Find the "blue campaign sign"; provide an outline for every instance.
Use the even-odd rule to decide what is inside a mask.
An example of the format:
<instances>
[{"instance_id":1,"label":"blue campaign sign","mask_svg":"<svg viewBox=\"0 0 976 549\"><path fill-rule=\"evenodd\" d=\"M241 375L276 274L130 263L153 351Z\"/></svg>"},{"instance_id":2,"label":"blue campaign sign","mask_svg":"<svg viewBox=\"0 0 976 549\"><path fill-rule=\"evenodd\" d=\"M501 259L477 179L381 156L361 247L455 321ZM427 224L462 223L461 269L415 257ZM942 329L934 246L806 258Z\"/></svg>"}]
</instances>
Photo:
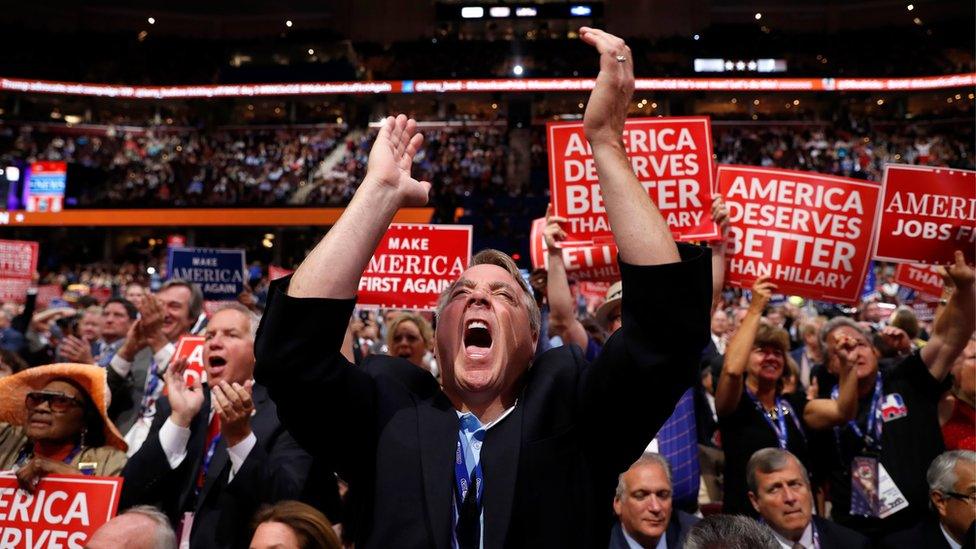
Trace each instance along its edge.
<instances>
[{"instance_id":1,"label":"blue campaign sign","mask_svg":"<svg viewBox=\"0 0 976 549\"><path fill-rule=\"evenodd\" d=\"M167 265L167 279L177 278L199 284L205 299L213 301L234 300L243 291L247 275L244 250L200 248L170 248Z\"/></svg>"}]
</instances>

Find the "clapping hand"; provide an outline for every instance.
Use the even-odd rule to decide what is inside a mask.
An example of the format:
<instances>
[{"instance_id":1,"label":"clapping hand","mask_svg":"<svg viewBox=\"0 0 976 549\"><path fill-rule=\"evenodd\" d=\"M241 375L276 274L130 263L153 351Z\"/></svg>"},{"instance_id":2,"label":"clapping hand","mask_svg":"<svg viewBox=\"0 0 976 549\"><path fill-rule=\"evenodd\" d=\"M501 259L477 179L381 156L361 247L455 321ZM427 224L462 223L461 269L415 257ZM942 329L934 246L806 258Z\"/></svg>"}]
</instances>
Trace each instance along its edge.
<instances>
[{"instance_id":1,"label":"clapping hand","mask_svg":"<svg viewBox=\"0 0 976 549\"><path fill-rule=\"evenodd\" d=\"M168 393L168 399L172 410L170 418L178 426L187 428L201 408L204 401L203 389L199 379L193 376L189 385L184 378L184 373L187 368L187 360L178 358L171 363L163 375Z\"/></svg>"}]
</instances>

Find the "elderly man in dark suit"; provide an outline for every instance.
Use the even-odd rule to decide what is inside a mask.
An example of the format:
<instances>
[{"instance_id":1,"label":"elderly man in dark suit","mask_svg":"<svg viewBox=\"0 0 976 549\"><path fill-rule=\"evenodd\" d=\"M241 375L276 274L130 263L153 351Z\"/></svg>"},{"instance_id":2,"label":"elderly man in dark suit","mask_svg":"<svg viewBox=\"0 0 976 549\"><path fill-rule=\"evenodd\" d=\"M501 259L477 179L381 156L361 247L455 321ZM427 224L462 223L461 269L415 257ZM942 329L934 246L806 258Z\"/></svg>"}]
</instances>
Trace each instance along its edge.
<instances>
[{"instance_id":1,"label":"elderly man in dark suit","mask_svg":"<svg viewBox=\"0 0 976 549\"><path fill-rule=\"evenodd\" d=\"M678 549L684 546L684 539L690 528L700 520L695 516L673 508L673 495L670 464L662 455L655 453L645 453L626 471L620 475L613 506L619 522L612 528L609 549Z\"/></svg>"},{"instance_id":2,"label":"elderly man in dark suit","mask_svg":"<svg viewBox=\"0 0 976 549\"><path fill-rule=\"evenodd\" d=\"M300 499L306 491L314 459L299 447L278 420L276 408L265 388L253 383L254 354L253 349L254 333L250 312L236 303L216 312L208 323L203 355L208 385L184 381L185 362L171 365L164 374L168 395L158 401L158 411L145 443L129 461L123 473L125 478L121 507L146 504L158 506L168 515L183 540L189 540L191 547L224 548L247 547L250 538L247 525L261 504L286 499ZM331 493L328 482L314 488L337 497L333 476L314 476L316 481L331 480Z\"/></svg>"},{"instance_id":3,"label":"elderly man in dark suit","mask_svg":"<svg viewBox=\"0 0 976 549\"><path fill-rule=\"evenodd\" d=\"M772 530L781 546L788 549L870 549L869 539L857 532L812 514L813 499L807 470L791 452L778 448L765 448L755 452L750 458L746 470L750 501L762 519Z\"/></svg>"},{"instance_id":4,"label":"elderly man in dark suit","mask_svg":"<svg viewBox=\"0 0 976 549\"><path fill-rule=\"evenodd\" d=\"M308 451L327 460L350 486L358 547L606 547L611 523L609 511L617 475L638 457L686 390L696 381L696 361L708 338L708 318L711 293L709 255L699 247L676 247L666 223L633 172L622 142L624 123L634 84L632 54L622 40L596 29L582 28L581 38L600 52L600 70L584 116L584 128L611 227L618 245L623 284L628 289L622 303L623 327L611 336L593 365L573 346L550 350L534 358L541 318L531 292L510 257L494 250L481 252L441 297L435 340L444 388L420 394L395 376L370 373L402 359L372 356L364 369L352 367L339 351L362 273L398 208L425 205L431 184L411 178L410 169L423 140L413 121L402 115L384 120L371 152L365 178L345 212L292 276L275 282L257 339L257 380L267 386L286 427Z\"/></svg>"}]
</instances>

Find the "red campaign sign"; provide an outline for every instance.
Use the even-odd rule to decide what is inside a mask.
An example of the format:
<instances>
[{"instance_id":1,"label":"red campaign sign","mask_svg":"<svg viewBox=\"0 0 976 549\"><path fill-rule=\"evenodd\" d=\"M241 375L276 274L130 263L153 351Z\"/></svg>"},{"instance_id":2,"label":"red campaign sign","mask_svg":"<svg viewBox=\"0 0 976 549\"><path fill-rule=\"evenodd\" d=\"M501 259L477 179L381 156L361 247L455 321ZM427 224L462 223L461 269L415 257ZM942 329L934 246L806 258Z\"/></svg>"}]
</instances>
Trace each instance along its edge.
<instances>
[{"instance_id":1,"label":"red campaign sign","mask_svg":"<svg viewBox=\"0 0 976 549\"><path fill-rule=\"evenodd\" d=\"M914 300L911 305L916 317L919 321L926 322L934 320L935 313L939 305L939 301L932 299L925 299L929 297L923 294L920 294L918 299Z\"/></svg>"},{"instance_id":2,"label":"red campaign sign","mask_svg":"<svg viewBox=\"0 0 976 549\"><path fill-rule=\"evenodd\" d=\"M470 261L472 241L472 227L464 225L392 224L377 247L359 283L357 305L364 307L375 307L420 310L434 310L439 296L467 267Z\"/></svg>"},{"instance_id":3,"label":"red campaign sign","mask_svg":"<svg viewBox=\"0 0 976 549\"><path fill-rule=\"evenodd\" d=\"M896 269L894 281L898 284L928 295L937 297L941 296L943 289L943 280L935 266L927 265L901 263Z\"/></svg>"},{"instance_id":4,"label":"red campaign sign","mask_svg":"<svg viewBox=\"0 0 976 549\"><path fill-rule=\"evenodd\" d=\"M888 164L885 168L883 183L883 198L878 207L879 222L875 239L874 258L894 262L945 264L954 261L954 250L962 250L968 263L976 262L976 172L939 167Z\"/></svg>"},{"instance_id":5,"label":"red campaign sign","mask_svg":"<svg viewBox=\"0 0 976 549\"><path fill-rule=\"evenodd\" d=\"M57 284L48 284L44 285L38 286L37 299L37 305L41 308L46 308L52 300L61 298L63 294L61 285Z\"/></svg>"},{"instance_id":6,"label":"red campaign sign","mask_svg":"<svg viewBox=\"0 0 976 549\"><path fill-rule=\"evenodd\" d=\"M26 299L26 294L32 280L25 278L5 278L0 280L0 302L4 303L8 302L18 304L24 304Z\"/></svg>"},{"instance_id":7,"label":"red campaign sign","mask_svg":"<svg viewBox=\"0 0 976 549\"><path fill-rule=\"evenodd\" d=\"M624 145L635 173L678 240L714 239L719 237L718 229L710 215L713 181L712 144L709 117L663 118L628 118L623 137ZM602 197L592 152L584 135L582 122L547 123L550 188L555 214L570 221L565 228L571 240L591 242L610 238L611 233Z\"/></svg>"},{"instance_id":8,"label":"red campaign sign","mask_svg":"<svg viewBox=\"0 0 976 549\"><path fill-rule=\"evenodd\" d=\"M96 530L116 515L123 481L122 477L102 477L75 475L49 475L41 479L33 496L19 489L16 478L12 473L0 474L0 547L13 549L50 548L81 549Z\"/></svg>"},{"instance_id":9,"label":"red campaign sign","mask_svg":"<svg viewBox=\"0 0 976 549\"><path fill-rule=\"evenodd\" d=\"M589 244L585 243L564 241L562 249L563 260L567 274L578 280L603 281L614 281L619 280L621 276L617 261L618 249L613 241ZM533 268L548 268L548 257L547 248L543 234L545 226L545 218L538 218L533 221L530 236L530 254Z\"/></svg>"},{"instance_id":10,"label":"red campaign sign","mask_svg":"<svg viewBox=\"0 0 976 549\"><path fill-rule=\"evenodd\" d=\"M184 380L191 385L197 382L202 383L206 378L203 355L205 341L205 337L201 336L183 335L178 341L175 352L171 360L175 362L176 360L183 359L187 360L187 368L184 373Z\"/></svg>"},{"instance_id":11,"label":"red campaign sign","mask_svg":"<svg viewBox=\"0 0 976 549\"><path fill-rule=\"evenodd\" d=\"M797 171L741 166L723 166L718 167L717 184L729 211L730 232L726 250L728 259L726 282L748 289L759 276L770 276L778 285L780 293L843 303L857 302L868 266L877 204L880 194L879 183Z\"/></svg>"},{"instance_id":12,"label":"red campaign sign","mask_svg":"<svg viewBox=\"0 0 976 549\"><path fill-rule=\"evenodd\" d=\"M39 243L32 241L0 240L0 278L22 278L31 279L36 271L39 248Z\"/></svg>"},{"instance_id":13,"label":"red campaign sign","mask_svg":"<svg viewBox=\"0 0 976 549\"><path fill-rule=\"evenodd\" d=\"M269 277L271 281L277 280L277 279L285 277L294 272L295 271L287 269L274 265L269 265Z\"/></svg>"}]
</instances>

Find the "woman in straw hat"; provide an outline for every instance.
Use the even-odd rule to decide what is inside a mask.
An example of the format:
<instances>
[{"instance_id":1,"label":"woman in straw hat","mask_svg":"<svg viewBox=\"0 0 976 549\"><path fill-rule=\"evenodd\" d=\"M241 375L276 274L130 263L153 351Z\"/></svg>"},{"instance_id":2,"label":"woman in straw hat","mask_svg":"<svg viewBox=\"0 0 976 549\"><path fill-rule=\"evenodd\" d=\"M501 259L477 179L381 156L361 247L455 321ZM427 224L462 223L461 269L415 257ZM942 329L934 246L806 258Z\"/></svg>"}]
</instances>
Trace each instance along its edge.
<instances>
[{"instance_id":1,"label":"woman in straw hat","mask_svg":"<svg viewBox=\"0 0 976 549\"><path fill-rule=\"evenodd\" d=\"M105 369L93 365L62 363L27 369L14 375L0 379L0 470L16 470L22 488L33 491L42 476L49 474L80 474L117 477L125 466L127 445L107 415L107 390Z\"/></svg>"}]
</instances>

